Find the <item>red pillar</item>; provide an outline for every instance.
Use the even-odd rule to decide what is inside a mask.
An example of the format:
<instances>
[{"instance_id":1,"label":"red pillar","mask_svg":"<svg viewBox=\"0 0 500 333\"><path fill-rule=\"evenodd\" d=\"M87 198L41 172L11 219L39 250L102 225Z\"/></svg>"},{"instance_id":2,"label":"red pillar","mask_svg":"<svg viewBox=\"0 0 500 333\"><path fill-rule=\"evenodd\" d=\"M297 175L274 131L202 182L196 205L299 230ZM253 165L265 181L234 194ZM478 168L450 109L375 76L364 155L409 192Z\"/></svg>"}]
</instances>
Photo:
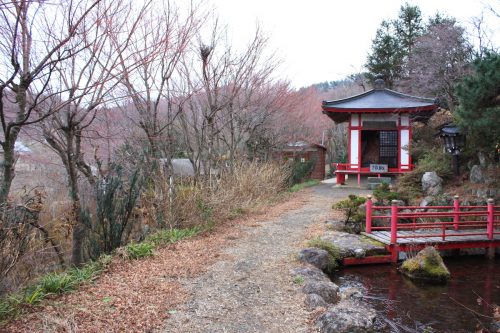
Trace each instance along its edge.
<instances>
[{"instance_id":1,"label":"red pillar","mask_svg":"<svg viewBox=\"0 0 500 333\"><path fill-rule=\"evenodd\" d=\"M358 188L361 188L361 163L362 159L361 152L362 151L361 148L362 144L361 140L362 136L362 116L360 113L358 116L357 114L358 129L357 133L358 133L358 178Z\"/></svg>"},{"instance_id":2,"label":"red pillar","mask_svg":"<svg viewBox=\"0 0 500 333\"><path fill-rule=\"evenodd\" d=\"M454 197L453 207L454 205L454 216L453 220L454 224L454 230L458 230L459 228L459 223L460 215L459 217L460 208L459 197L460 196L456 195Z\"/></svg>"},{"instance_id":3,"label":"red pillar","mask_svg":"<svg viewBox=\"0 0 500 333\"><path fill-rule=\"evenodd\" d=\"M398 211L398 201L396 200L392 200L391 211L391 245L396 244L397 240L397 231Z\"/></svg>"},{"instance_id":4,"label":"red pillar","mask_svg":"<svg viewBox=\"0 0 500 333\"><path fill-rule=\"evenodd\" d=\"M349 118L348 133L348 148L347 165L348 165L347 169L352 169L351 161L351 140L352 122L352 114L350 120Z\"/></svg>"},{"instance_id":5,"label":"red pillar","mask_svg":"<svg viewBox=\"0 0 500 333\"><path fill-rule=\"evenodd\" d=\"M491 240L493 239L493 232L494 212L494 200L491 198L490 197L487 201L487 231L488 239Z\"/></svg>"},{"instance_id":6,"label":"red pillar","mask_svg":"<svg viewBox=\"0 0 500 333\"><path fill-rule=\"evenodd\" d=\"M370 195L367 196L366 209L366 233L370 234L372 231L372 196Z\"/></svg>"}]
</instances>

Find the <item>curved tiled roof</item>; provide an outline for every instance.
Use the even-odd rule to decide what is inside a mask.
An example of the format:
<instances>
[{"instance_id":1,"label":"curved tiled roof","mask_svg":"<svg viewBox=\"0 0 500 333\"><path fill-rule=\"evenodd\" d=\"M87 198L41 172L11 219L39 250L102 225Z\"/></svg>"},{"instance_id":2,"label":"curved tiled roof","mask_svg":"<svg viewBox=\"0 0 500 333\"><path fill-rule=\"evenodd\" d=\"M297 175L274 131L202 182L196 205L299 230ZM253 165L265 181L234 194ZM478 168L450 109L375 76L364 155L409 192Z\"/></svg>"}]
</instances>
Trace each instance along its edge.
<instances>
[{"instance_id":1,"label":"curved tiled roof","mask_svg":"<svg viewBox=\"0 0 500 333\"><path fill-rule=\"evenodd\" d=\"M363 109L395 109L418 108L422 108L435 106L435 102L433 99L418 97L400 93L389 89L383 88L385 89L374 89L364 93L344 99L329 101L323 101L323 108L330 108L350 110Z\"/></svg>"},{"instance_id":2,"label":"curved tiled roof","mask_svg":"<svg viewBox=\"0 0 500 333\"><path fill-rule=\"evenodd\" d=\"M328 101L323 101L322 106L323 112L336 122L342 122L348 120L350 113L363 112L408 112L413 114L412 117L416 120L426 120L434 113L438 106L436 101L432 99L414 96L401 93L385 88L377 88L358 95L343 99Z\"/></svg>"}]
</instances>

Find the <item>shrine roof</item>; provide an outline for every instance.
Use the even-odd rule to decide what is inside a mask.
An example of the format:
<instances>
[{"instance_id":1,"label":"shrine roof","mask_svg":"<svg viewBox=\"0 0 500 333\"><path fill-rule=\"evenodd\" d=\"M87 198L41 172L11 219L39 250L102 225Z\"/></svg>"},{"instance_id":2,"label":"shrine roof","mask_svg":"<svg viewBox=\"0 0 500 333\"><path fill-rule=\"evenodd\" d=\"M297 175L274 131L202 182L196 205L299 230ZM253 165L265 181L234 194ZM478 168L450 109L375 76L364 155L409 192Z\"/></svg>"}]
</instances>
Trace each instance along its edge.
<instances>
[{"instance_id":1,"label":"shrine roof","mask_svg":"<svg viewBox=\"0 0 500 333\"><path fill-rule=\"evenodd\" d=\"M335 109L348 111L365 110L369 109L380 110L389 110L393 111L396 109L419 109L432 107L436 107L435 101L432 99L414 96L401 93L385 88L381 89L374 89L358 95L353 96L348 98L330 101L323 101L323 109Z\"/></svg>"},{"instance_id":2,"label":"shrine roof","mask_svg":"<svg viewBox=\"0 0 500 333\"><path fill-rule=\"evenodd\" d=\"M420 121L425 121L438 109L437 101L433 99L409 95L385 88L383 80L379 79L375 81L375 88L364 93L343 99L328 101L323 101L322 106L323 112L336 122L342 122L347 121L350 113L363 113L406 112L411 113L411 117L415 120Z\"/></svg>"}]
</instances>

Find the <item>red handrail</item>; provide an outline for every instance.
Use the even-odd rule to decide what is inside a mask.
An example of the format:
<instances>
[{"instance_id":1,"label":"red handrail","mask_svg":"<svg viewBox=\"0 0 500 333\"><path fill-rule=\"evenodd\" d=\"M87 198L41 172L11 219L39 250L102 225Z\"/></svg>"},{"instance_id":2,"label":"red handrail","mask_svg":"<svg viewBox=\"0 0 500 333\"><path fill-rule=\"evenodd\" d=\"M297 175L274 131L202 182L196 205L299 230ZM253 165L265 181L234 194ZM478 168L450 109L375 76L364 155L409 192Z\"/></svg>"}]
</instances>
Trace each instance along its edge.
<instances>
[{"instance_id":1,"label":"red handrail","mask_svg":"<svg viewBox=\"0 0 500 333\"><path fill-rule=\"evenodd\" d=\"M495 227L500 227L500 210L497 210L500 206L495 206L493 199L487 199L487 206L460 206L459 197L455 195L452 206L398 206L398 201L393 200L390 206L374 206L372 200L372 196L368 195L366 205L366 233L371 233L375 230L386 230L390 231L391 244L396 244L398 238L441 237L443 241L448 237L456 237L476 235L487 235L488 240L492 240L494 235L500 233ZM416 231L418 229L439 229L440 233L433 234L431 233L406 235L399 235L397 231L410 230ZM372 226L373 219L389 219L391 226ZM467 226L468 231L458 234L447 234L446 229L452 229L456 231ZM376 211L382 212L390 209L390 215L374 215ZM410 223L402 223L400 219L410 220ZM431 218L435 221L424 221ZM430 212L426 210L436 210ZM421 222L417 223L418 218Z\"/></svg>"}]
</instances>

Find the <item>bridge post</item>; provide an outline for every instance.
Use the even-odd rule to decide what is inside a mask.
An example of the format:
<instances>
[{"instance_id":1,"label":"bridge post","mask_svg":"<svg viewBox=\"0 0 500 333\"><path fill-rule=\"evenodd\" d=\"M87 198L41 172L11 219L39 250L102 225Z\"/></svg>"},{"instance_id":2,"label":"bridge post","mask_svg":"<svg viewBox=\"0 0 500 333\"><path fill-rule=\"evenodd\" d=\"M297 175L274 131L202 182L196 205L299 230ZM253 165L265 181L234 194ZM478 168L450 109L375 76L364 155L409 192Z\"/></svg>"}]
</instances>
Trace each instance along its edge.
<instances>
[{"instance_id":1,"label":"bridge post","mask_svg":"<svg viewBox=\"0 0 500 333\"><path fill-rule=\"evenodd\" d=\"M493 233L494 213L494 200L491 198L490 197L487 201L487 235L489 240L493 240Z\"/></svg>"},{"instance_id":2,"label":"bridge post","mask_svg":"<svg viewBox=\"0 0 500 333\"><path fill-rule=\"evenodd\" d=\"M454 215L453 219L454 225L454 229L456 232L459 228L459 221L460 217L459 215L460 209L459 196L455 194L454 199L453 205L454 209Z\"/></svg>"},{"instance_id":3,"label":"bridge post","mask_svg":"<svg viewBox=\"0 0 500 333\"><path fill-rule=\"evenodd\" d=\"M366 208L366 233L370 234L372 231L372 204L373 206L372 199L372 195L368 195L367 197Z\"/></svg>"},{"instance_id":4,"label":"bridge post","mask_svg":"<svg viewBox=\"0 0 500 333\"><path fill-rule=\"evenodd\" d=\"M391 244L396 244L397 240L397 231L398 211L398 201L396 200L392 200L391 205Z\"/></svg>"}]
</instances>

